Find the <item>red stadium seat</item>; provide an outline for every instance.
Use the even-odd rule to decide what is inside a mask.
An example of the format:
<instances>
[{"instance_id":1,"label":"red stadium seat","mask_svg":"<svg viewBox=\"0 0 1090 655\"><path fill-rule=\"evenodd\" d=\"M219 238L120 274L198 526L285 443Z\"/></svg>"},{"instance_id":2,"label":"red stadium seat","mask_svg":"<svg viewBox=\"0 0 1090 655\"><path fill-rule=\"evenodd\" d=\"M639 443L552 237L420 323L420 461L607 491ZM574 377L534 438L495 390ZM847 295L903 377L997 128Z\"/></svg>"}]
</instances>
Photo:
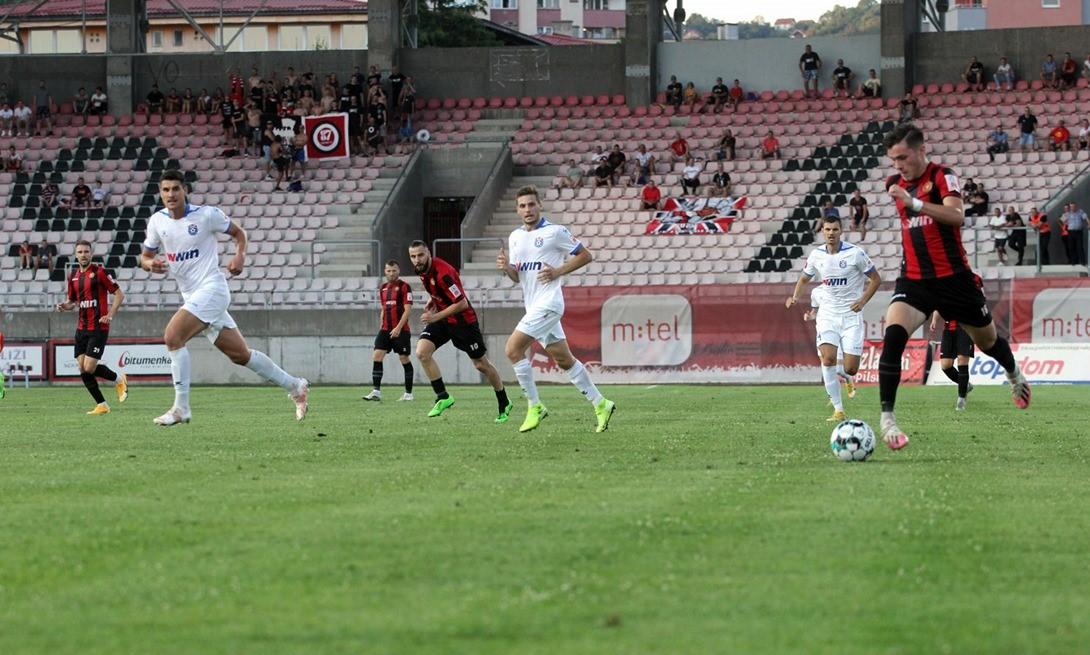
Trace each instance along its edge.
<instances>
[{"instance_id":1,"label":"red stadium seat","mask_svg":"<svg viewBox=\"0 0 1090 655\"><path fill-rule=\"evenodd\" d=\"M528 108L533 107L534 103L534 98L527 96L522 96L518 101L518 106L524 109Z\"/></svg>"},{"instance_id":2,"label":"red stadium seat","mask_svg":"<svg viewBox=\"0 0 1090 655\"><path fill-rule=\"evenodd\" d=\"M474 108L481 109L488 107L488 102L487 98L483 97L477 97L472 100L471 106Z\"/></svg>"},{"instance_id":3,"label":"red stadium seat","mask_svg":"<svg viewBox=\"0 0 1090 655\"><path fill-rule=\"evenodd\" d=\"M441 108L449 111L457 107L457 99L451 98L445 98L442 103Z\"/></svg>"},{"instance_id":4,"label":"red stadium seat","mask_svg":"<svg viewBox=\"0 0 1090 655\"><path fill-rule=\"evenodd\" d=\"M595 96L586 95L581 97L580 102L581 106L585 107L589 107L595 105Z\"/></svg>"},{"instance_id":5,"label":"red stadium seat","mask_svg":"<svg viewBox=\"0 0 1090 655\"><path fill-rule=\"evenodd\" d=\"M462 109L468 109L472 107L472 99L468 98L459 98L457 102L457 108Z\"/></svg>"},{"instance_id":6,"label":"red stadium seat","mask_svg":"<svg viewBox=\"0 0 1090 655\"><path fill-rule=\"evenodd\" d=\"M517 108L519 104L519 97L510 96L503 99L503 107L510 109Z\"/></svg>"},{"instance_id":7,"label":"red stadium seat","mask_svg":"<svg viewBox=\"0 0 1090 655\"><path fill-rule=\"evenodd\" d=\"M491 97L488 102L488 106L494 109L503 107L503 99L499 97Z\"/></svg>"},{"instance_id":8,"label":"red stadium seat","mask_svg":"<svg viewBox=\"0 0 1090 655\"><path fill-rule=\"evenodd\" d=\"M440 109L442 106L442 100L438 98L429 98L426 103L426 109L434 111Z\"/></svg>"},{"instance_id":9,"label":"red stadium seat","mask_svg":"<svg viewBox=\"0 0 1090 655\"><path fill-rule=\"evenodd\" d=\"M595 100L595 104L602 106L607 106L611 104L611 100L609 95L599 95Z\"/></svg>"},{"instance_id":10,"label":"red stadium seat","mask_svg":"<svg viewBox=\"0 0 1090 655\"><path fill-rule=\"evenodd\" d=\"M577 96L567 96L565 99L565 107L577 107L579 104L579 100Z\"/></svg>"},{"instance_id":11,"label":"red stadium seat","mask_svg":"<svg viewBox=\"0 0 1090 655\"><path fill-rule=\"evenodd\" d=\"M920 95L924 93L926 88L921 84L917 84L912 87L912 91L913 95Z\"/></svg>"},{"instance_id":12,"label":"red stadium seat","mask_svg":"<svg viewBox=\"0 0 1090 655\"><path fill-rule=\"evenodd\" d=\"M549 106L549 98L544 96L539 96L534 99L534 107L541 108Z\"/></svg>"},{"instance_id":13,"label":"red stadium seat","mask_svg":"<svg viewBox=\"0 0 1090 655\"><path fill-rule=\"evenodd\" d=\"M611 99L612 104L618 106L622 106L626 104L626 99L624 94L614 94Z\"/></svg>"},{"instance_id":14,"label":"red stadium seat","mask_svg":"<svg viewBox=\"0 0 1090 655\"><path fill-rule=\"evenodd\" d=\"M806 98L806 92L802 89L796 89L791 92L790 97L795 100L801 100Z\"/></svg>"}]
</instances>

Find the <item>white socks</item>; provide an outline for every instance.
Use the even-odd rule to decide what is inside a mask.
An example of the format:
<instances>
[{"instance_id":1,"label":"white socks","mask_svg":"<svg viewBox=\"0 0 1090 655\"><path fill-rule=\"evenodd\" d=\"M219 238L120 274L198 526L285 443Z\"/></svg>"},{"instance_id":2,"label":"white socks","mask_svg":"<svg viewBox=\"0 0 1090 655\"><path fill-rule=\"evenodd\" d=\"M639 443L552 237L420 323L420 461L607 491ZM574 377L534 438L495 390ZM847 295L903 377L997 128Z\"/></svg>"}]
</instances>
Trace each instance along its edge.
<instances>
[{"instance_id":1,"label":"white socks","mask_svg":"<svg viewBox=\"0 0 1090 655\"><path fill-rule=\"evenodd\" d=\"M826 366L822 365L822 375L825 387L836 411L843 411L843 405L841 395L840 382L837 375L837 368L834 366Z\"/></svg>"},{"instance_id":2,"label":"white socks","mask_svg":"<svg viewBox=\"0 0 1090 655\"><path fill-rule=\"evenodd\" d=\"M278 366L266 355L260 351L251 350L249 360L245 366L266 380L279 386L289 392L294 393L298 386L299 380L286 372Z\"/></svg>"},{"instance_id":3,"label":"white socks","mask_svg":"<svg viewBox=\"0 0 1090 655\"><path fill-rule=\"evenodd\" d=\"M513 364L517 380L530 405L536 404L540 402L538 391L533 375L533 369L528 359L525 358Z\"/></svg>"},{"instance_id":4,"label":"white socks","mask_svg":"<svg viewBox=\"0 0 1090 655\"><path fill-rule=\"evenodd\" d=\"M189 413L190 409L189 401L190 387L190 355L186 346L176 350L168 351L171 361L171 373L175 391L174 408L178 409L184 415Z\"/></svg>"},{"instance_id":5,"label":"white socks","mask_svg":"<svg viewBox=\"0 0 1090 655\"><path fill-rule=\"evenodd\" d=\"M574 365L567 372L571 381L587 399L592 405L596 405L603 397L591 380L589 375L581 361L576 360Z\"/></svg>"}]
</instances>

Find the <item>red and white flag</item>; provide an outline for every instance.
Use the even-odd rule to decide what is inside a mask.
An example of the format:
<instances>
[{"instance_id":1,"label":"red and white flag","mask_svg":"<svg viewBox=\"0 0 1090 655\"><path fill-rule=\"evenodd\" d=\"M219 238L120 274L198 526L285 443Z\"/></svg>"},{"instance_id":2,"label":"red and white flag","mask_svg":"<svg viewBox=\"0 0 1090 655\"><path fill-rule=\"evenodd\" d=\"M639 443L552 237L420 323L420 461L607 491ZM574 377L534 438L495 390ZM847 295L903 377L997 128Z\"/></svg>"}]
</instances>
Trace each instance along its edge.
<instances>
[{"instance_id":1,"label":"red and white flag","mask_svg":"<svg viewBox=\"0 0 1090 655\"><path fill-rule=\"evenodd\" d=\"M670 197L663 199L662 210L655 213L645 229L645 234L671 235L682 234L702 234L725 233L730 229L731 224L748 202L746 196L737 199L729 198L676 198Z\"/></svg>"},{"instance_id":2,"label":"red and white flag","mask_svg":"<svg viewBox=\"0 0 1090 655\"><path fill-rule=\"evenodd\" d=\"M316 116L308 116L304 118L304 130L307 136L306 155L307 160L318 159L343 159L349 157L348 122L348 113L335 113Z\"/></svg>"}]
</instances>

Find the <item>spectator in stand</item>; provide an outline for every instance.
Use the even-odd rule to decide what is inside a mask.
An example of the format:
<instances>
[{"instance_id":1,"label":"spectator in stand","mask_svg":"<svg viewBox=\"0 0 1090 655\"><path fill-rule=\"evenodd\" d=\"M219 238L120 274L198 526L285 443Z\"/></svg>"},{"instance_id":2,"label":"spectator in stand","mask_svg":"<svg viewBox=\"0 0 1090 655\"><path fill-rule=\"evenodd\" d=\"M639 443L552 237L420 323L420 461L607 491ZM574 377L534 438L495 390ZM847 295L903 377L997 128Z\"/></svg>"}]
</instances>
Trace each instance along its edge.
<instances>
[{"instance_id":1,"label":"spectator in stand","mask_svg":"<svg viewBox=\"0 0 1090 655\"><path fill-rule=\"evenodd\" d=\"M319 114L323 114L332 113L337 103L337 98L334 94L334 90L327 85L323 89L323 94L319 102L318 111Z\"/></svg>"},{"instance_id":2,"label":"spectator in stand","mask_svg":"<svg viewBox=\"0 0 1090 655\"><path fill-rule=\"evenodd\" d=\"M236 108L240 108L245 105L247 96L246 91L246 82L241 76L237 68L232 68L229 73L229 81L227 97L235 102Z\"/></svg>"},{"instance_id":3,"label":"spectator in stand","mask_svg":"<svg viewBox=\"0 0 1090 655\"><path fill-rule=\"evenodd\" d=\"M263 155L262 146L262 114L259 108L255 105L251 103L247 108L246 117L248 132L248 147L253 149L255 158Z\"/></svg>"},{"instance_id":4,"label":"spectator in stand","mask_svg":"<svg viewBox=\"0 0 1090 655\"><path fill-rule=\"evenodd\" d=\"M580 189L583 185L583 171L576 163L575 159L569 159L566 167L562 169L555 182L554 188L559 189Z\"/></svg>"},{"instance_id":5,"label":"spectator in stand","mask_svg":"<svg viewBox=\"0 0 1090 655\"><path fill-rule=\"evenodd\" d=\"M146 97L145 114L149 116L153 113L162 115L165 101L165 97L159 89L157 84L153 84L149 92Z\"/></svg>"},{"instance_id":6,"label":"spectator in stand","mask_svg":"<svg viewBox=\"0 0 1090 655\"><path fill-rule=\"evenodd\" d=\"M1036 150L1035 131L1039 122L1028 105L1023 114L1019 116L1017 121L1020 129L1020 150L1024 151L1028 147Z\"/></svg>"},{"instance_id":7,"label":"spectator in stand","mask_svg":"<svg viewBox=\"0 0 1090 655\"><path fill-rule=\"evenodd\" d=\"M316 115L318 106L310 89L305 89L301 91L302 95L296 102L296 115L302 117Z\"/></svg>"},{"instance_id":8,"label":"spectator in stand","mask_svg":"<svg viewBox=\"0 0 1090 655\"><path fill-rule=\"evenodd\" d=\"M83 177L79 177L76 184L73 188L70 201L70 206L75 209L85 208L91 208L92 193L90 187L85 184Z\"/></svg>"},{"instance_id":9,"label":"spectator in stand","mask_svg":"<svg viewBox=\"0 0 1090 655\"><path fill-rule=\"evenodd\" d=\"M274 164L274 156L273 147L274 141L278 143L278 139L275 133L275 124L271 121L267 121L261 133L259 141L265 170L265 179L272 180L272 168Z\"/></svg>"},{"instance_id":10,"label":"spectator in stand","mask_svg":"<svg viewBox=\"0 0 1090 655\"><path fill-rule=\"evenodd\" d=\"M1081 73L1084 78L1090 81L1090 54L1087 54L1082 65Z\"/></svg>"},{"instance_id":11,"label":"spectator in stand","mask_svg":"<svg viewBox=\"0 0 1090 655\"><path fill-rule=\"evenodd\" d=\"M641 209L655 211L659 210L661 198L661 190L657 187L653 178L649 178L641 191Z\"/></svg>"},{"instance_id":12,"label":"spectator in stand","mask_svg":"<svg viewBox=\"0 0 1090 655\"><path fill-rule=\"evenodd\" d=\"M186 88L180 100L181 104L180 111L184 114L193 114L197 112L198 105L198 101L197 97L193 95L191 88Z\"/></svg>"},{"instance_id":13,"label":"spectator in stand","mask_svg":"<svg viewBox=\"0 0 1090 655\"><path fill-rule=\"evenodd\" d=\"M1060 88L1063 89L1075 87L1077 80L1079 67L1077 62L1073 59L1070 52L1065 52L1065 57L1060 67Z\"/></svg>"},{"instance_id":14,"label":"spectator in stand","mask_svg":"<svg viewBox=\"0 0 1090 655\"><path fill-rule=\"evenodd\" d=\"M381 130L384 140L387 130L388 117L387 106L385 100L385 95L379 88L379 92L374 96L375 100L368 108L370 117L372 118L377 129Z\"/></svg>"},{"instance_id":15,"label":"spectator in stand","mask_svg":"<svg viewBox=\"0 0 1090 655\"><path fill-rule=\"evenodd\" d=\"M988 212L990 199L982 184L977 184L975 190L969 197L969 204L965 211L965 216L986 216Z\"/></svg>"},{"instance_id":16,"label":"spectator in stand","mask_svg":"<svg viewBox=\"0 0 1090 655\"><path fill-rule=\"evenodd\" d=\"M248 78L248 88L252 88L262 86L263 80L256 65L251 68L251 74Z\"/></svg>"},{"instance_id":17,"label":"spectator in stand","mask_svg":"<svg viewBox=\"0 0 1090 655\"><path fill-rule=\"evenodd\" d=\"M604 186L612 188L613 184L612 179L612 171L607 162L602 160L593 170L594 183L594 187L597 188Z\"/></svg>"},{"instance_id":18,"label":"spectator in stand","mask_svg":"<svg viewBox=\"0 0 1090 655\"><path fill-rule=\"evenodd\" d=\"M37 251L35 255L33 268L36 273L39 269L44 268L51 274L53 270L54 260L57 254L56 246L52 244L44 237L38 246Z\"/></svg>"},{"instance_id":19,"label":"spectator in stand","mask_svg":"<svg viewBox=\"0 0 1090 655\"><path fill-rule=\"evenodd\" d=\"M291 164L292 158L290 151L278 137L272 141L270 148L270 154L277 171L277 175L274 187L275 191L281 191L281 183L286 179L290 182L289 169Z\"/></svg>"},{"instance_id":20,"label":"spectator in stand","mask_svg":"<svg viewBox=\"0 0 1090 655\"><path fill-rule=\"evenodd\" d=\"M342 87L338 101L338 111L343 112L347 111L353 97L355 97L351 92L349 86L346 85Z\"/></svg>"},{"instance_id":21,"label":"spectator in stand","mask_svg":"<svg viewBox=\"0 0 1090 655\"><path fill-rule=\"evenodd\" d=\"M869 208L866 199L862 196L861 192L858 188L854 190L852 197L849 201L849 207L851 219L851 228L860 231L860 241L865 239L867 231L867 222L869 218Z\"/></svg>"},{"instance_id":22,"label":"spectator in stand","mask_svg":"<svg viewBox=\"0 0 1090 655\"><path fill-rule=\"evenodd\" d=\"M589 155L588 160L589 167L591 171L607 159L608 155L603 149L602 145L596 145L594 151Z\"/></svg>"},{"instance_id":23,"label":"spectator in stand","mask_svg":"<svg viewBox=\"0 0 1090 655\"><path fill-rule=\"evenodd\" d=\"M416 90L412 76L406 76L401 84L397 85L397 95L393 96L397 101L399 109L399 123L402 127L407 126L411 129L415 111L415 102ZM393 80L393 76L391 76L391 81Z\"/></svg>"},{"instance_id":24,"label":"spectator in stand","mask_svg":"<svg viewBox=\"0 0 1090 655\"><path fill-rule=\"evenodd\" d=\"M401 96L403 89L408 78L400 72L398 67L394 65L388 78L391 90L390 97L394 99L400 107L402 97Z\"/></svg>"},{"instance_id":25,"label":"spectator in stand","mask_svg":"<svg viewBox=\"0 0 1090 655\"><path fill-rule=\"evenodd\" d=\"M209 112L212 115L216 115L220 114L222 107L227 101L227 99L221 87L217 87L211 98L211 102Z\"/></svg>"},{"instance_id":26,"label":"spectator in stand","mask_svg":"<svg viewBox=\"0 0 1090 655\"><path fill-rule=\"evenodd\" d=\"M685 161L690 155L690 151L688 141L681 136L680 132L675 132L675 140L671 143L669 147L671 155L671 161L674 163Z\"/></svg>"},{"instance_id":27,"label":"spectator in stand","mask_svg":"<svg viewBox=\"0 0 1090 655\"><path fill-rule=\"evenodd\" d=\"M1087 214L1074 203L1070 203L1070 210L1061 217L1062 226L1066 227L1068 235L1068 263L1087 267L1087 248L1086 239L1088 220Z\"/></svg>"},{"instance_id":28,"label":"spectator in stand","mask_svg":"<svg viewBox=\"0 0 1090 655\"><path fill-rule=\"evenodd\" d=\"M993 76L997 91L1002 91L1005 84L1008 92L1012 90L1015 80L1015 76L1013 70L1006 57L1001 57L1000 62Z\"/></svg>"},{"instance_id":29,"label":"spectator in stand","mask_svg":"<svg viewBox=\"0 0 1090 655\"><path fill-rule=\"evenodd\" d=\"M724 170L724 165L723 161L719 161L717 170L712 178L712 185L709 189L709 193L713 193L722 197L730 197L732 194L732 182L730 174Z\"/></svg>"},{"instance_id":30,"label":"spectator in stand","mask_svg":"<svg viewBox=\"0 0 1090 655\"><path fill-rule=\"evenodd\" d=\"M0 104L0 137L13 135L14 125L14 112L7 102L2 103L4 104Z\"/></svg>"},{"instance_id":31,"label":"spectator in stand","mask_svg":"<svg viewBox=\"0 0 1090 655\"><path fill-rule=\"evenodd\" d=\"M225 115L229 110L231 115L228 129L225 118L225 136L229 143L234 142L239 154L247 155L247 139L249 132L249 128L247 122L247 115L233 99L226 99L221 109L221 114Z\"/></svg>"},{"instance_id":32,"label":"spectator in stand","mask_svg":"<svg viewBox=\"0 0 1090 655\"><path fill-rule=\"evenodd\" d=\"M967 198L974 194L978 190L978 185L974 182L972 178L967 177L962 185L962 193L963 197Z\"/></svg>"},{"instance_id":33,"label":"spectator in stand","mask_svg":"<svg viewBox=\"0 0 1090 655\"><path fill-rule=\"evenodd\" d=\"M91 115L103 115L107 113L108 109L108 98L101 86L97 86L94 93L90 96L90 103L88 111Z\"/></svg>"},{"instance_id":34,"label":"spectator in stand","mask_svg":"<svg viewBox=\"0 0 1090 655\"><path fill-rule=\"evenodd\" d=\"M209 115L207 114L218 113L218 107L213 111L213 96L208 92L207 88L202 88L200 92L197 96L196 105L196 112L202 114Z\"/></svg>"},{"instance_id":35,"label":"spectator in stand","mask_svg":"<svg viewBox=\"0 0 1090 655\"><path fill-rule=\"evenodd\" d=\"M374 114L369 113L367 117L368 125L365 137L370 151L370 155L377 155L380 147L382 148L384 154L389 154L386 148L384 127L377 124Z\"/></svg>"},{"instance_id":36,"label":"spectator in stand","mask_svg":"<svg viewBox=\"0 0 1090 655\"><path fill-rule=\"evenodd\" d=\"M1050 265L1050 255L1049 250L1051 234L1051 227L1046 213L1040 212L1036 206L1032 206L1029 211L1030 221L1030 227L1037 232L1040 258L1040 263L1044 266Z\"/></svg>"},{"instance_id":37,"label":"spectator in stand","mask_svg":"<svg viewBox=\"0 0 1090 655\"><path fill-rule=\"evenodd\" d=\"M39 199L40 207L47 208L51 208L56 206L60 200L60 193L58 185L53 182L49 182L44 185Z\"/></svg>"},{"instance_id":38,"label":"spectator in stand","mask_svg":"<svg viewBox=\"0 0 1090 655\"><path fill-rule=\"evenodd\" d=\"M769 159L769 158L780 159L782 155L779 142L770 129L765 138L761 141L760 152L762 158Z\"/></svg>"},{"instance_id":39,"label":"spectator in stand","mask_svg":"<svg viewBox=\"0 0 1090 655\"><path fill-rule=\"evenodd\" d=\"M998 206L993 211L988 223L994 243L995 251L998 256L1000 264L1006 264L1007 222Z\"/></svg>"},{"instance_id":40,"label":"spectator in stand","mask_svg":"<svg viewBox=\"0 0 1090 655\"><path fill-rule=\"evenodd\" d=\"M701 183L700 174L704 169L704 159L696 160L691 155L686 158L684 170L682 172L681 185L684 192L688 192L692 195L697 195L699 187Z\"/></svg>"},{"instance_id":41,"label":"spectator in stand","mask_svg":"<svg viewBox=\"0 0 1090 655\"><path fill-rule=\"evenodd\" d=\"M618 184L621 176L624 172L626 168L626 157L622 151L620 145L615 145L607 157L606 162L610 169L611 173L611 179L612 185Z\"/></svg>"},{"instance_id":42,"label":"spectator in stand","mask_svg":"<svg viewBox=\"0 0 1090 655\"><path fill-rule=\"evenodd\" d=\"M30 124L32 113L31 108L23 104L22 100L17 100L13 112L15 136L23 135L24 136L30 136Z\"/></svg>"},{"instance_id":43,"label":"spectator in stand","mask_svg":"<svg viewBox=\"0 0 1090 655\"><path fill-rule=\"evenodd\" d=\"M963 79L968 85L970 91L982 92L986 89L984 67L977 57L973 56L962 75Z\"/></svg>"},{"instance_id":44,"label":"spectator in stand","mask_svg":"<svg viewBox=\"0 0 1090 655\"><path fill-rule=\"evenodd\" d=\"M1041 67L1040 77L1046 88L1060 88L1060 80L1058 66L1052 54L1048 54Z\"/></svg>"},{"instance_id":45,"label":"spectator in stand","mask_svg":"<svg viewBox=\"0 0 1090 655\"><path fill-rule=\"evenodd\" d=\"M881 82L877 75L875 69L869 69L868 78L860 85L858 97L881 97Z\"/></svg>"},{"instance_id":46,"label":"spectator in stand","mask_svg":"<svg viewBox=\"0 0 1090 655\"><path fill-rule=\"evenodd\" d=\"M683 92L682 86L677 80L676 75L671 75L669 84L667 85L665 93L665 103L674 107L675 113L679 110L682 102Z\"/></svg>"},{"instance_id":47,"label":"spectator in stand","mask_svg":"<svg viewBox=\"0 0 1090 655\"><path fill-rule=\"evenodd\" d=\"M729 90L721 77L716 77L716 83L712 88L707 103L711 105L713 113L717 114L721 113L722 109L727 103L729 99Z\"/></svg>"},{"instance_id":48,"label":"spectator in stand","mask_svg":"<svg viewBox=\"0 0 1090 655\"><path fill-rule=\"evenodd\" d=\"M804 85L804 92L808 96L812 93L815 98L819 97L819 77L822 64L821 58L808 43L804 48L804 52L800 57L798 66L801 74Z\"/></svg>"},{"instance_id":49,"label":"spectator in stand","mask_svg":"<svg viewBox=\"0 0 1090 655\"><path fill-rule=\"evenodd\" d=\"M838 59L836 68L832 71L834 86L834 97L839 97L842 93L844 98L851 98L851 86L852 82L855 78L854 72L848 67L844 63L843 59Z\"/></svg>"},{"instance_id":50,"label":"spectator in stand","mask_svg":"<svg viewBox=\"0 0 1090 655\"><path fill-rule=\"evenodd\" d=\"M899 120L900 123L907 123L919 118L918 100L909 91L900 102L899 107L900 111Z\"/></svg>"},{"instance_id":51,"label":"spectator in stand","mask_svg":"<svg viewBox=\"0 0 1090 655\"><path fill-rule=\"evenodd\" d=\"M349 105L347 109L350 144L350 149L352 153L359 153L363 151L363 145L365 133L365 126L364 109L360 104L358 95L350 95Z\"/></svg>"},{"instance_id":52,"label":"spectator in stand","mask_svg":"<svg viewBox=\"0 0 1090 655\"><path fill-rule=\"evenodd\" d=\"M728 100L732 108L736 110L741 103L745 100L745 93L738 79L734 79L732 85L729 90L729 96Z\"/></svg>"},{"instance_id":53,"label":"spectator in stand","mask_svg":"<svg viewBox=\"0 0 1090 655\"><path fill-rule=\"evenodd\" d=\"M717 145L717 159L733 161L736 157L736 146L737 140L731 129L726 129L723 135L720 139Z\"/></svg>"},{"instance_id":54,"label":"spectator in stand","mask_svg":"<svg viewBox=\"0 0 1090 655\"><path fill-rule=\"evenodd\" d=\"M41 136L52 136L52 116L53 98L51 94L47 89L45 81L41 80L34 96L34 102L36 109L36 117L35 134Z\"/></svg>"},{"instance_id":55,"label":"spectator in stand","mask_svg":"<svg viewBox=\"0 0 1090 655\"><path fill-rule=\"evenodd\" d=\"M368 90L381 86L382 76L376 65L371 65L369 68L369 73L366 79Z\"/></svg>"},{"instance_id":56,"label":"spectator in stand","mask_svg":"<svg viewBox=\"0 0 1090 655\"><path fill-rule=\"evenodd\" d=\"M1067 151L1071 149L1070 136L1070 130L1066 127L1064 119L1060 119L1058 125L1051 130L1049 134L1049 145L1051 150L1055 152L1060 150Z\"/></svg>"},{"instance_id":57,"label":"spectator in stand","mask_svg":"<svg viewBox=\"0 0 1090 655\"><path fill-rule=\"evenodd\" d=\"M89 109L90 103L90 99L84 87L80 87L77 94L72 101L74 113L80 115L86 115Z\"/></svg>"},{"instance_id":58,"label":"spectator in stand","mask_svg":"<svg viewBox=\"0 0 1090 655\"><path fill-rule=\"evenodd\" d=\"M107 188L103 186L101 179L96 178L94 186L91 191L91 204L92 208L105 208L108 202L109 192Z\"/></svg>"},{"instance_id":59,"label":"spectator in stand","mask_svg":"<svg viewBox=\"0 0 1090 655\"><path fill-rule=\"evenodd\" d=\"M694 83L691 81L687 83L683 92L683 104L690 108L690 113L704 113L705 107L701 95L696 88ZM699 111L697 108L699 104Z\"/></svg>"},{"instance_id":60,"label":"spectator in stand","mask_svg":"<svg viewBox=\"0 0 1090 655\"><path fill-rule=\"evenodd\" d=\"M371 87L368 92L368 106L381 103L381 104L388 105L388 99L382 85Z\"/></svg>"},{"instance_id":61,"label":"spectator in stand","mask_svg":"<svg viewBox=\"0 0 1090 655\"><path fill-rule=\"evenodd\" d=\"M293 180L301 180L306 174L307 159L306 158L306 147L308 139L303 129L302 121L296 121L293 128L294 132L292 139L292 160L289 172L292 176ZM364 134L366 137L366 130Z\"/></svg>"},{"instance_id":62,"label":"spectator in stand","mask_svg":"<svg viewBox=\"0 0 1090 655\"><path fill-rule=\"evenodd\" d=\"M839 209L835 207L832 200L828 198L823 205L822 210L822 219L827 218L835 218L840 219L841 217Z\"/></svg>"},{"instance_id":63,"label":"spectator in stand","mask_svg":"<svg viewBox=\"0 0 1090 655\"><path fill-rule=\"evenodd\" d=\"M33 246L25 239L20 245L18 250L20 261L20 270L30 270L33 266Z\"/></svg>"},{"instance_id":64,"label":"spectator in stand","mask_svg":"<svg viewBox=\"0 0 1090 655\"><path fill-rule=\"evenodd\" d=\"M644 144L640 144L633 160L635 174L633 177L634 184L640 185L645 184L648 179L653 175L656 160L653 154L648 152Z\"/></svg>"},{"instance_id":65,"label":"spectator in stand","mask_svg":"<svg viewBox=\"0 0 1090 655\"><path fill-rule=\"evenodd\" d=\"M1073 204L1065 204L1063 212L1060 217L1059 222L1061 245L1065 255L1065 263L1071 264L1073 259L1069 232L1066 219L1068 213L1072 211L1074 206Z\"/></svg>"},{"instance_id":66,"label":"spectator in stand","mask_svg":"<svg viewBox=\"0 0 1090 655\"><path fill-rule=\"evenodd\" d=\"M169 114L176 114L181 112L182 106L181 98L176 89L172 87L167 94L166 99L165 111Z\"/></svg>"},{"instance_id":67,"label":"spectator in stand","mask_svg":"<svg viewBox=\"0 0 1090 655\"><path fill-rule=\"evenodd\" d=\"M1008 231L1007 246L1018 254L1018 258L1015 265L1020 267L1023 263L1027 239L1025 224L1023 220L1012 205L1007 210L1005 218Z\"/></svg>"},{"instance_id":68,"label":"spectator in stand","mask_svg":"<svg viewBox=\"0 0 1090 655\"><path fill-rule=\"evenodd\" d=\"M23 167L23 163L22 156L17 152L14 144L9 144L7 155L4 159L3 164L4 171L16 173L21 171Z\"/></svg>"},{"instance_id":69,"label":"spectator in stand","mask_svg":"<svg viewBox=\"0 0 1090 655\"><path fill-rule=\"evenodd\" d=\"M1078 150L1090 149L1090 119L1083 119L1078 135Z\"/></svg>"},{"instance_id":70,"label":"spectator in stand","mask_svg":"<svg viewBox=\"0 0 1090 655\"><path fill-rule=\"evenodd\" d=\"M994 131L987 136L987 145L986 150L991 162L995 161L995 154L1000 153L1005 153L1009 151L1009 141L1008 136L1001 126L997 125Z\"/></svg>"}]
</instances>

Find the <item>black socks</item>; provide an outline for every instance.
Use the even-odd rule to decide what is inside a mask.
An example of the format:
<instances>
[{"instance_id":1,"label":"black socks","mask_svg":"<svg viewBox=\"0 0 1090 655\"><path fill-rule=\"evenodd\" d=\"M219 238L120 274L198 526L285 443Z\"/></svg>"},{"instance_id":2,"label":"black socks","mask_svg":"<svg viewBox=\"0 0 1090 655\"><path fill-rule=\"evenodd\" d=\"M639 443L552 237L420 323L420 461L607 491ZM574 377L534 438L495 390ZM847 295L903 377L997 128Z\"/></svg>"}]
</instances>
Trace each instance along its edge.
<instances>
[{"instance_id":1,"label":"black socks","mask_svg":"<svg viewBox=\"0 0 1090 655\"><path fill-rule=\"evenodd\" d=\"M107 367L99 363L94 373L95 376L109 381L116 381L118 377L116 373Z\"/></svg>"},{"instance_id":2,"label":"black socks","mask_svg":"<svg viewBox=\"0 0 1090 655\"><path fill-rule=\"evenodd\" d=\"M373 388L377 390L381 389L381 382L383 375L383 361L373 361L373 367L372 374Z\"/></svg>"},{"instance_id":3,"label":"black socks","mask_svg":"<svg viewBox=\"0 0 1090 655\"><path fill-rule=\"evenodd\" d=\"M81 374L81 378L85 386L97 404L101 404L105 402L104 398L99 387L95 374L91 373L83 372Z\"/></svg>"},{"instance_id":4,"label":"black socks","mask_svg":"<svg viewBox=\"0 0 1090 655\"><path fill-rule=\"evenodd\" d=\"M900 382L901 372L901 361L909 336L907 332L901 325L891 325L886 329L882 351L879 362L879 377L881 412L893 412L895 403L897 391Z\"/></svg>"},{"instance_id":5,"label":"black socks","mask_svg":"<svg viewBox=\"0 0 1090 655\"><path fill-rule=\"evenodd\" d=\"M411 362L403 364L405 392L408 393L412 393L414 373L414 368Z\"/></svg>"},{"instance_id":6,"label":"black socks","mask_svg":"<svg viewBox=\"0 0 1090 655\"><path fill-rule=\"evenodd\" d=\"M441 377L431 381L431 385L436 395L438 400L446 399L450 396L446 391L443 379Z\"/></svg>"}]
</instances>

